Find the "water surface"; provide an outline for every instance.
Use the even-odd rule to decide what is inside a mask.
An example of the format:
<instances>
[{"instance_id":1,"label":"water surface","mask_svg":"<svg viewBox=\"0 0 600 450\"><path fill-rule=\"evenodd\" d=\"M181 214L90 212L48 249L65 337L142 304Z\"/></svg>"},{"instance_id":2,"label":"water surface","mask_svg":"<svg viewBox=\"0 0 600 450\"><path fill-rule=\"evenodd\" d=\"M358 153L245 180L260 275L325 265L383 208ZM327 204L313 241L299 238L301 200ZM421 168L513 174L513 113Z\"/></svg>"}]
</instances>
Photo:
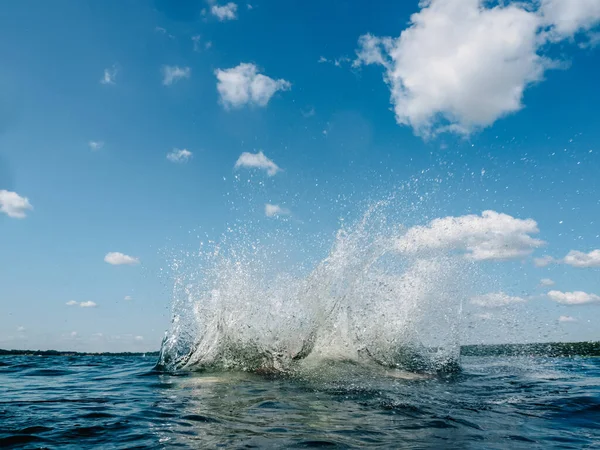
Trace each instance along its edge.
<instances>
[{"instance_id":1,"label":"water surface","mask_svg":"<svg viewBox=\"0 0 600 450\"><path fill-rule=\"evenodd\" d=\"M600 444L600 358L463 357L461 374L430 377L413 376L404 372L373 372L351 364L340 364L306 376L272 377L240 372L166 374L153 371L155 358L137 357L84 356L66 357L0 356L0 448L122 449L145 448L370 448L598 448Z\"/></svg>"}]
</instances>

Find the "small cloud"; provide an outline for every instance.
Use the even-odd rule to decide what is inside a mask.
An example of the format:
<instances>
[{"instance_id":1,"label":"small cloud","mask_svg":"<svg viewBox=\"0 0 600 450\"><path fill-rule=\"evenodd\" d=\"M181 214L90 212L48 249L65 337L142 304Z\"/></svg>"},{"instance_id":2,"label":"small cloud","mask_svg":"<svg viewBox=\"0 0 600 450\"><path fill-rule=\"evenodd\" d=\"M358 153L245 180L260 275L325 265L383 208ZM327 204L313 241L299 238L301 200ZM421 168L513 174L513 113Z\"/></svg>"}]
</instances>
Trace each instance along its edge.
<instances>
[{"instance_id":1,"label":"small cloud","mask_svg":"<svg viewBox=\"0 0 600 450\"><path fill-rule=\"evenodd\" d=\"M600 296L594 294L590 294L582 291L566 292L556 291L554 290L547 293L549 299L558 303L571 306L588 304L600 302Z\"/></svg>"},{"instance_id":2,"label":"small cloud","mask_svg":"<svg viewBox=\"0 0 600 450\"><path fill-rule=\"evenodd\" d=\"M140 263L139 259L119 252L110 252L105 255L104 261L112 265L135 265Z\"/></svg>"},{"instance_id":3,"label":"small cloud","mask_svg":"<svg viewBox=\"0 0 600 450\"><path fill-rule=\"evenodd\" d=\"M546 255L538 258L534 258L534 265L537 267L545 267L555 262L556 262L554 258L550 256Z\"/></svg>"},{"instance_id":4,"label":"small cloud","mask_svg":"<svg viewBox=\"0 0 600 450\"><path fill-rule=\"evenodd\" d=\"M84 308L93 308L98 307L96 303L92 301L87 301L78 303L77 301L72 300L67 302L66 303L67 306L78 306Z\"/></svg>"},{"instance_id":5,"label":"small cloud","mask_svg":"<svg viewBox=\"0 0 600 450\"><path fill-rule=\"evenodd\" d=\"M577 322L577 319L571 316L569 316L561 315L558 320L558 321L562 323Z\"/></svg>"},{"instance_id":6,"label":"small cloud","mask_svg":"<svg viewBox=\"0 0 600 450\"><path fill-rule=\"evenodd\" d=\"M143 336L136 336L134 337L135 341L142 341L144 340Z\"/></svg>"},{"instance_id":7,"label":"small cloud","mask_svg":"<svg viewBox=\"0 0 600 450\"><path fill-rule=\"evenodd\" d=\"M490 293L474 297L471 299L470 303L481 307L493 308L497 308L511 304L524 303L526 300L520 297L506 295L504 292L498 292L496 293Z\"/></svg>"},{"instance_id":8,"label":"small cloud","mask_svg":"<svg viewBox=\"0 0 600 450\"><path fill-rule=\"evenodd\" d=\"M26 331L26 328L22 326L18 326L17 329L17 331L21 333Z\"/></svg>"},{"instance_id":9,"label":"small cloud","mask_svg":"<svg viewBox=\"0 0 600 450\"><path fill-rule=\"evenodd\" d=\"M104 146L104 142L102 141L90 141L89 140L88 145L92 151L96 151L102 149Z\"/></svg>"},{"instance_id":10,"label":"small cloud","mask_svg":"<svg viewBox=\"0 0 600 450\"><path fill-rule=\"evenodd\" d=\"M116 81L116 77L118 73L118 69L115 64L113 67L104 69L104 73L102 79L101 77L100 83L106 85L114 85Z\"/></svg>"},{"instance_id":11,"label":"small cloud","mask_svg":"<svg viewBox=\"0 0 600 450\"><path fill-rule=\"evenodd\" d=\"M581 268L600 267L600 249L596 249L588 253L573 250L568 253L563 260L564 264L570 265L574 267Z\"/></svg>"},{"instance_id":12,"label":"small cloud","mask_svg":"<svg viewBox=\"0 0 600 450\"><path fill-rule=\"evenodd\" d=\"M129 301L133 300L133 297L129 295L126 295L124 298L125 301Z\"/></svg>"},{"instance_id":13,"label":"small cloud","mask_svg":"<svg viewBox=\"0 0 600 450\"><path fill-rule=\"evenodd\" d=\"M206 42L205 47L206 50L207 48L207 50L211 48L213 44L211 43L213 42L210 41Z\"/></svg>"},{"instance_id":14,"label":"small cloud","mask_svg":"<svg viewBox=\"0 0 600 450\"><path fill-rule=\"evenodd\" d=\"M232 2L230 2L225 5L221 6L217 5L213 5L211 9L211 13L218 18L219 21L224 21L233 20L237 19L237 11L238 5Z\"/></svg>"},{"instance_id":15,"label":"small cloud","mask_svg":"<svg viewBox=\"0 0 600 450\"><path fill-rule=\"evenodd\" d=\"M540 280L540 285L543 286L552 286L556 283L551 279L548 278L544 278Z\"/></svg>"},{"instance_id":16,"label":"small cloud","mask_svg":"<svg viewBox=\"0 0 600 450\"><path fill-rule=\"evenodd\" d=\"M325 63L329 62L329 60L323 56L320 56L319 60L318 58L318 63Z\"/></svg>"},{"instance_id":17,"label":"small cloud","mask_svg":"<svg viewBox=\"0 0 600 450\"><path fill-rule=\"evenodd\" d=\"M97 307L97 304L95 302L91 301L80 302L79 306L83 308L92 308Z\"/></svg>"},{"instance_id":18,"label":"small cloud","mask_svg":"<svg viewBox=\"0 0 600 450\"><path fill-rule=\"evenodd\" d=\"M158 26L156 27L155 28L155 32L162 34L166 36L170 39L174 39L176 37L169 33L168 33L166 29L163 27Z\"/></svg>"},{"instance_id":19,"label":"small cloud","mask_svg":"<svg viewBox=\"0 0 600 450\"><path fill-rule=\"evenodd\" d=\"M267 217L272 217L285 215L289 215L291 213L288 209L280 207L281 206L267 203L265 206L265 213Z\"/></svg>"},{"instance_id":20,"label":"small cloud","mask_svg":"<svg viewBox=\"0 0 600 450\"><path fill-rule=\"evenodd\" d=\"M291 84L288 80L280 79L276 80L258 72L258 68L255 64L249 63L242 63L237 66L229 69L218 69L214 72L217 78L217 90L220 96L220 102L225 109L240 108L247 105L254 106L265 107L276 92L281 91L287 91L291 89Z\"/></svg>"},{"instance_id":21,"label":"small cloud","mask_svg":"<svg viewBox=\"0 0 600 450\"><path fill-rule=\"evenodd\" d=\"M192 36L191 39L193 43L193 51L198 52L200 51L200 45L201 35L194 35L196 36Z\"/></svg>"},{"instance_id":22,"label":"small cloud","mask_svg":"<svg viewBox=\"0 0 600 450\"><path fill-rule=\"evenodd\" d=\"M178 149L176 148L167 154L167 159L172 162L177 163L187 163L191 158L193 154L192 152L185 149Z\"/></svg>"},{"instance_id":23,"label":"small cloud","mask_svg":"<svg viewBox=\"0 0 600 450\"><path fill-rule=\"evenodd\" d=\"M252 5L248 3L247 5L247 9L250 10L254 9L253 8L253 5Z\"/></svg>"},{"instance_id":24,"label":"small cloud","mask_svg":"<svg viewBox=\"0 0 600 450\"><path fill-rule=\"evenodd\" d=\"M306 118L308 118L313 117L316 113L314 107L310 107L310 108L301 111L302 116Z\"/></svg>"},{"instance_id":25,"label":"small cloud","mask_svg":"<svg viewBox=\"0 0 600 450\"><path fill-rule=\"evenodd\" d=\"M8 217L20 219L25 219L27 210L33 210L33 207L27 198L19 195L15 192L4 190L0 190L0 212L5 213Z\"/></svg>"},{"instance_id":26,"label":"small cloud","mask_svg":"<svg viewBox=\"0 0 600 450\"><path fill-rule=\"evenodd\" d=\"M238 159L235 164L235 168L255 168L260 169L266 171L268 176L274 176L278 172L282 170L279 167L261 151L255 154L247 152L243 152Z\"/></svg>"},{"instance_id":27,"label":"small cloud","mask_svg":"<svg viewBox=\"0 0 600 450\"><path fill-rule=\"evenodd\" d=\"M490 313L478 313L480 314L475 314L474 316L479 319L484 320L488 320L492 319L493 315Z\"/></svg>"},{"instance_id":28,"label":"small cloud","mask_svg":"<svg viewBox=\"0 0 600 450\"><path fill-rule=\"evenodd\" d=\"M190 78L191 74L191 68L189 67L170 66L164 65L161 70L163 75L163 85L169 86L181 79L186 78Z\"/></svg>"},{"instance_id":29,"label":"small cloud","mask_svg":"<svg viewBox=\"0 0 600 450\"><path fill-rule=\"evenodd\" d=\"M70 336L74 338L75 337L77 337L78 333L76 331L72 331L70 334Z\"/></svg>"}]
</instances>

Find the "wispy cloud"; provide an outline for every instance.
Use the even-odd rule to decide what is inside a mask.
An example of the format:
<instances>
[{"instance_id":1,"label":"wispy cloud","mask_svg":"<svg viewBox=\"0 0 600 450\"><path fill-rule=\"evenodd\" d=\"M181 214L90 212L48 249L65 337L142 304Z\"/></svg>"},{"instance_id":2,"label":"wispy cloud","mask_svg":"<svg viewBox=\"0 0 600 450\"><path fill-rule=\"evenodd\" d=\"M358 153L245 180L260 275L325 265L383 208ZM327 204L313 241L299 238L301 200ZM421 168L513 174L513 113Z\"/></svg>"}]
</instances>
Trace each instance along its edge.
<instances>
[{"instance_id":1,"label":"wispy cloud","mask_svg":"<svg viewBox=\"0 0 600 450\"><path fill-rule=\"evenodd\" d=\"M547 297L551 300L561 304L573 306L576 305L582 305L600 302L600 296L593 294L587 293L582 291L564 292L554 290L547 293Z\"/></svg>"},{"instance_id":2,"label":"wispy cloud","mask_svg":"<svg viewBox=\"0 0 600 450\"><path fill-rule=\"evenodd\" d=\"M15 192L4 190L0 190L0 211L9 217L19 219L23 219L26 217L27 211L34 209L27 197L23 197Z\"/></svg>"},{"instance_id":3,"label":"wispy cloud","mask_svg":"<svg viewBox=\"0 0 600 450\"><path fill-rule=\"evenodd\" d=\"M268 176L273 176L281 170L279 166L278 166L261 151L255 154L247 152L243 152L238 159L235 164L235 168L254 168L258 169L265 170Z\"/></svg>"},{"instance_id":4,"label":"wispy cloud","mask_svg":"<svg viewBox=\"0 0 600 450\"><path fill-rule=\"evenodd\" d=\"M514 296L510 296L501 291L496 293L490 293L474 297L470 301L470 303L481 307L492 308L497 308L508 305L513 304L524 303L526 300L520 297Z\"/></svg>"},{"instance_id":5,"label":"wispy cloud","mask_svg":"<svg viewBox=\"0 0 600 450\"><path fill-rule=\"evenodd\" d=\"M190 78L191 74L191 68L187 67L172 66L164 65L161 70L163 75L163 85L169 86L181 79Z\"/></svg>"},{"instance_id":6,"label":"wispy cloud","mask_svg":"<svg viewBox=\"0 0 600 450\"><path fill-rule=\"evenodd\" d=\"M26 328L22 326L18 326L17 329L17 331L21 333L26 331Z\"/></svg>"},{"instance_id":7,"label":"wispy cloud","mask_svg":"<svg viewBox=\"0 0 600 450\"><path fill-rule=\"evenodd\" d=\"M100 79L100 83L106 85L114 85L116 82L116 78L119 71L117 66L115 65L110 68L108 68L104 69L103 77Z\"/></svg>"},{"instance_id":8,"label":"wispy cloud","mask_svg":"<svg viewBox=\"0 0 600 450\"><path fill-rule=\"evenodd\" d=\"M175 148L170 152L166 156L169 161L176 163L184 163L188 162L191 158L193 154L192 152L185 149L179 149Z\"/></svg>"},{"instance_id":9,"label":"wispy cloud","mask_svg":"<svg viewBox=\"0 0 600 450\"><path fill-rule=\"evenodd\" d=\"M124 298L125 301L129 301L133 300L133 297L129 295L126 295Z\"/></svg>"},{"instance_id":10,"label":"wispy cloud","mask_svg":"<svg viewBox=\"0 0 600 450\"><path fill-rule=\"evenodd\" d=\"M291 83L283 79L276 80L259 73L257 66L251 63L242 63L235 67L223 70L218 68L215 72L217 79L217 90L220 96L220 101L225 109L236 108L240 108L247 105L265 107L273 96L278 91L286 91L291 89Z\"/></svg>"},{"instance_id":11,"label":"wispy cloud","mask_svg":"<svg viewBox=\"0 0 600 450\"><path fill-rule=\"evenodd\" d=\"M175 39L175 36L169 33L168 32L164 27L156 26L155 28L155 32L164 35L170 39Z\"/></svg>"},{"instance_id":12,"label":"wispy cloud","mask_svg":"<svg viewBox=\"0 0 600 450\"><path fill-rule=\"evenodd\" d=\"M552 286L556 283L551 279L548 278L544 278L540 280L540 285L543 286Z\"/></svg>"},{"instance_id":13,"label":"wispy cloud","mask_svg":"<svg viewBox=\"0 0 600 450\"><path fill-rule=\"evenodd\" d=\"M545 267L555 262L555 260L552 256L545 255L545 256L534 258L534 265L537 267Z\"/></svg>"},{"instance_id":14,"label":"wispy cloud","mask_svg":"<svg viewBox=\"0 0 600 450\"><path fill-rule=\"evenodd\" d=\"M82 308L94 308L98 306L95 302L91 301L77 302L73 300L66 302L67 307L68 306L78 306Z\"/></svg>"},{"instance_id":15,"label":"wispy cloud","mask_svg":"<svg viewBox=\"0 0 600 450\"><path fill-rule=\"evenodd\" d=\"M104 261L112 265L135 265L140 263L139 259L119 252L109 252L104 256Z\"/></svg>"},{"instance_id":16,"label":"wispy cloud","mask_svg":"<svg viewBox=\"0 0 600 450\"><path fill-rule=\"evenodd\" d=\"M564 323L570 323L577 322L577 319L571 316L569 316L561 315L558 319L559 322Z\"/></svg>"},{"instance_id":17,"label":"wispy cloud","mask_svg":"<svg viewBox=\"0 0 600 450\"><path fill-rule=\"evenodd\" d=\"M265 203L265 215L268 217L272 217L285 215L289 215L290 211L289 210L278 205L272 204L267 203L266 205Z\"/></svg>"},{"instance_id":18,"label":"wispy cloud","mask_svg":"<svg viewBox=\"0 0 600 450\"><path fill-rule=\"evenodd\" d=\"M104 142L102 141L90 141L89 140L88 145L92 151L97 151L103 148L104 146Z\"/></svg>"},{"instance_id":19,"label":"wispy cloud","mask_svg":"<svg viewBox=\"0 0 600 450\"><path fill-rule=\"evenodd\" d=\"M211 13L219 19L219 21L224 21L233 20L237 19L237 13L238 7L236 3L230 2L222 6L216 5L211 6Z\"/></svg>"}]
</instances>

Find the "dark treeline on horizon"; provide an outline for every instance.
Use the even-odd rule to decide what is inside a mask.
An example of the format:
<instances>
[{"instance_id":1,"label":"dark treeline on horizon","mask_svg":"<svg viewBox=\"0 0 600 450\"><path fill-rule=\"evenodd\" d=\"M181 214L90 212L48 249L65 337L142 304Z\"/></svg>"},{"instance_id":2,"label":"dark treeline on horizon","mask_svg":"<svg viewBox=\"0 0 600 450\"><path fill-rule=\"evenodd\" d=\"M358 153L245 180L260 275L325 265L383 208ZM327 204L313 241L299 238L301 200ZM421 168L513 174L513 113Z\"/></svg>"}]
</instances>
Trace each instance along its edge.
<instances>
[{"instance_id":1,"label":"dark treeline on horizon","mask_svg":"<svg viewBox=\"0 0 600 450\"><path fill-rule=\"evenodd\" d=\"M517 344L475 345L467 345L461 346L461 356L533 356L556 357L593 356L600 356L600 341L594 342L583 342L567 343L563 342L549 343ZM43 350L6 350L0 349L0 356L21 355L28 356L138 356L157 357L160 351L144 352L81 352L69 351Z\"/></svg>"}]
</instances>

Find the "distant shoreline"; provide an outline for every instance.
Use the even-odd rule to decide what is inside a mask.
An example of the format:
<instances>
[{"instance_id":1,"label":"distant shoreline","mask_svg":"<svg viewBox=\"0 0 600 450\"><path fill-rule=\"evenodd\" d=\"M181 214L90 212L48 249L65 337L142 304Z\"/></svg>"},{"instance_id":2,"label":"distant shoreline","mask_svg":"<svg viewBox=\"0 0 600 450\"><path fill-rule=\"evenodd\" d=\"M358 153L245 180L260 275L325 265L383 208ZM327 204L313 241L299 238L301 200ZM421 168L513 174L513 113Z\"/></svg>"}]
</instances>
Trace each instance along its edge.
<instances>
[{"instance_id":1,"label":"distant shoreline","mask_svg":"<svg viewBox=\"0 0 600 450\"><path fill-rule=\"evenodd\" d=\"M505 344L467 345L461 346L461 356L532 356L553 357L600 356L600 341L590 341L588 342L563 342L520 344ZM68 351L46 350L6 350L0 349L0 356L97 356L146 357L159 357L159 351L143 352L84 352Z\"/></svg>"}]
</instances>

